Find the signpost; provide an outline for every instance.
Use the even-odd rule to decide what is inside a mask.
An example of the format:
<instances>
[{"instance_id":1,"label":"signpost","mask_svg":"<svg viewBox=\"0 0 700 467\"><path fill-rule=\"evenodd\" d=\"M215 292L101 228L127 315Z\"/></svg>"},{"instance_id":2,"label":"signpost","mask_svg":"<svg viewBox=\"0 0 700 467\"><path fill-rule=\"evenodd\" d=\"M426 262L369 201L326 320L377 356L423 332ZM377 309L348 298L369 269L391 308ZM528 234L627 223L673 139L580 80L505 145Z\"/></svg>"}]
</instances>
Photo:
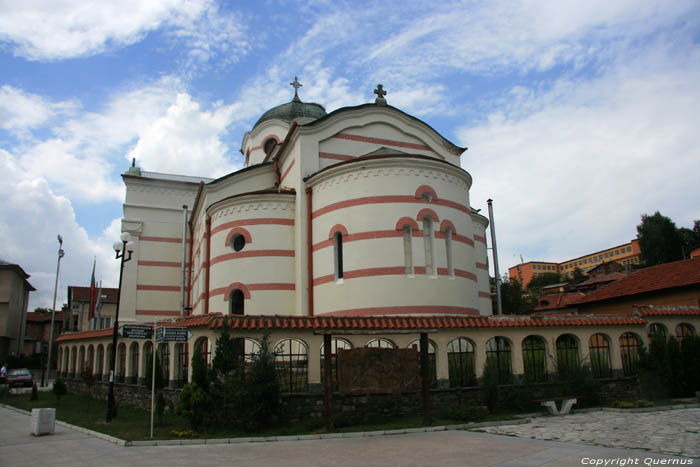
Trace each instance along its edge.
<instances>
[{"instance_id":1,"label":"signpost","mask_svg":"<svg viewBox=\"0 0 700 467\"><path fill-rule=\"evenodd\" d=\"M152 336L154 341L153 346L152 381L151 414L150 437L153 438L154 412L155 388L156 351L156 344L162 342L170 342L185 343L193 336L187 327L156 327L155 332Z\"/></svg>"},{"instance_id":2,"label":"signpost","mask_svg":"<svg viewBox=\"0 0 700 467\"><path fill-rule=\"evenodd\" d=\"M152 339L153 330L151 325L126 324L119 328L119 335L125 338L134 339Z\"/></svg>"}]
</instances>

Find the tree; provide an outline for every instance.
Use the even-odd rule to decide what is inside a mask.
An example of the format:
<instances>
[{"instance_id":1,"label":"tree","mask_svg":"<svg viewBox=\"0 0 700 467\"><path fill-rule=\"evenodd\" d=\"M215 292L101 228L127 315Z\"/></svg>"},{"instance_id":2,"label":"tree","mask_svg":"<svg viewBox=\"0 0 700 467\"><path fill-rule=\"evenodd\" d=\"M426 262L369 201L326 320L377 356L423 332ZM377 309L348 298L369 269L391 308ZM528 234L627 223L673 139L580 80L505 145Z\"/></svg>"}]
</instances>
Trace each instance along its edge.
<instances>
[{"instance_id":1,"label":"tree","mask_svg":"<svg viewBox=\"0 0 700 467\"><path fill-rule=\"evenodd\" d=\"M697 247L700 247L700 220L696 220L692 229L684 227L679 228L678 232L681 239L681 245L683 252L684 258L688 258L690 251Z\"/></svg>"},{"instance_id":2,"label":"tree","mask_svg":"<svg viewBox=\"0 0 700 467\"><path fill-rule=\"evenodd\" d=\"M572 280L577 284L586 280L586 276L582 269L580 267L576 267L573 272L572 275Z\"/></svg>"},{"instance_id":3,"label":"tree","mask_svg":"<svg viewBox=\"0 0 700 467\"><path fill-rule=\"evenodd\" d=\"M674 222L668 217L661 215L658 210L652 215L643 214L641 217L641 223L637 226L638 238L641 251L641 256L643 263L647 266L652 266L682 259L683 244L681 235L678 230Z\"/></svg>"},{"instance_id":4,"label":"tree","mask_svg":"<svg viewBox=\"0 0 700 467\"><path fill-rule=\"evenodd\" d=\"M501 297L503 312L505 314L528 314L532 313L534 306L533 300L531 296L523 291L522 285L517 279L504 277L503 281L501 283Z\"/></svg>"},{"instance_id":5,"label":"tree","mask_svg":"<svg viewBox=\"0 0 700 467\"><path fill-rule=\"evenodd\" d=\"M539 291L543 287L550 285L560 283L562 279L560 274L555 272L548 273L544 273L536 276L528 283L527 287L531 292L535 292Z\"/></svg>"}]
</instances>

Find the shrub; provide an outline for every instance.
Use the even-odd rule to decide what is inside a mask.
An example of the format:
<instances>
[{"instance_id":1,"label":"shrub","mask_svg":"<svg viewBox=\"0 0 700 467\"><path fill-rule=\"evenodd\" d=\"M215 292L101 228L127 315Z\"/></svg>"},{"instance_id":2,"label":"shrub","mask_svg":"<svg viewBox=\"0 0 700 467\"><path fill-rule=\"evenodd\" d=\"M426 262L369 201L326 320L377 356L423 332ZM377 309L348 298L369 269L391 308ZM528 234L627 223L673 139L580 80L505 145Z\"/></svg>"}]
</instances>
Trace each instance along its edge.
<instances>
[{"instance_id":1,"label":"shrub","mask_svg":"<svg viewBox=\"0 0 700 467\"><path fill-rule=\"evenodd\" d=\"M209 371L202 353L201 347L197 346L193 352L192 363L192 382L197 384L204 392L209 393Z\"/></svg>"},{"instance_id":2,"label":"shrub","mask_svg":"<svg viewBox=\"0 0 700 467\"><path fill-rule=\"evenodd\" d=\"M198 384L194 382L185 385L180 393L179 400L176 409L176 414L185 416L188 420L193 431L197 430L203 426L207 413L211 410L213 403L212 398L197 385Z\"/></svg>"},{"instance_id":3,"label":"shrub","mask_svg":"<svg viewBox=\"0 0 700 467\"><path fill-rule=\"evenodd\" d=\"M277 375L274 355L270 348L269 334L265 334L260 342L261 348L260 353L254 357L246 377L246 387L248 394L248 406L245 412L247 419L246 425L250 429L257 429L270 426L276 423L279 411L280 390Z\"/></svg>"},{"instance_id":4,"label":"shrub","mask_svg":"<svg viewBox=\"0 0 700 467\"><path fill-rule=\"evenodd\" d=\"M484 401L490 412L495 412L499 398L499 369L498 364L495 358L487 358L483 369L482 382Z\"/></svg>"},{"instance_id":5,"label":"shrub","mask_svg":"<svg viewBox=\"0 0 700 467\"><path fill-rule=\"evenodd\" d=\"M164 415L165 411L165 404L166 406L164 395L159 391L156 396L155 407L155 411L159 426L163 424Z\"/></svg>"},{"instance_id":6,"label":"shrub","mask_svg":"<svg viewBox=\"0 0 700 467\"><path fill-rule=\"evenodd\" d=\"M60 403L60 398L67 393L67 388L63 380L59 378L55 380L53 386L52 391L54 395L56 397L57 405L59 401Z\"/></svg>"}]
</instances>

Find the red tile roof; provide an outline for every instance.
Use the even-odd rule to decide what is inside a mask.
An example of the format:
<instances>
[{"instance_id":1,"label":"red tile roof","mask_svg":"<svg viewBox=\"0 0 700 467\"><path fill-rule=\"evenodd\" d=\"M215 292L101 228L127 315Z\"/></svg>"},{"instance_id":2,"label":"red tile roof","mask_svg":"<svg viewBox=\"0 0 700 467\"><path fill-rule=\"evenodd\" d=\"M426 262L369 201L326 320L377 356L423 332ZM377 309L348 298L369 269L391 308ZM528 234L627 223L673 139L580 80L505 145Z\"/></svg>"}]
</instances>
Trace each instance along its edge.
<instances>
[{"instance_id":1,"label":"red tile roof","mask_svg":"<svg viewBox=\"0 0 700 467\"><path fill-rule=\"evenodd\" d=\"M604 286L592 292L573 304L582 304L606 300L619 297L631 296L647 292L658 291L675 287L689 286L700 284L700 258L693 258L659 265L642 269L632 273L626 277Z\"/></svg>"},{"instance_id":2,"label":"red tile roof","mask_svg":"<svg viewBox=\"0 0 700 467\"><path fill-rule=\"evenodd\" d=\"M35 312L28 312L26 316L26 322L35 322L39 323L44 322L51 322L51 313ZM68 316L71 312L55 312L54 321L60 321L64 319L64 316Z\"/></svg>"},{"instance_id":3,"label":"red tile roof","mask_svg":"<svg viewBox=\"0 0 700 467\"><path fill-rule=\"evenodd\" d=\"M700 306L680 306L658 305L635 305L633 307L634 313L640 316L700 316Z\"/></svg>"},{"instance_id":4,"label":"red tile roof","mask_svg":"<svg viewBox=\"0 0 700 467\"><path fill-rule=\"evenodd\" d=\"M84 302L90 302L90 287L74 286L69 286L69 300L79 301ZM101 290L101 295L105 295L108 297L102 301L116 304L117 299L118 289L116 288L107 288L103 287Z\"/></svg>"},{"instance_id":5,"label":"red tile roof","mask_svg":"<svg viewBox=\"0 0 700 467\"><path fill-rule=\"evenodd\" d=\"M170 327L197 327L206 326L215 330L221 329L225 325L234 330L265 330L292 329L319 331L361 331L365 330L396 331L452 329L499 328L514 327L546 327L644 325L646 321L640 317L628 315L572 315L568 314L515 316L517 315L456 317L438 316L412 317L325 317L321 316L311 317L281 316L223 316L219 314L197 315L160 325ZM109 336L112 332L112 328L100 330L63 334L56 341L61 342Z\"/></svg>"},{"instance_id":6,"label":"red tile roof","mask_svg":"<svg viewBox=\"0 0 700 467\"><path fill-rule=\"evenodd\" d=\"M578 287L584 287L589 285L593 285L601 283L610 282L625 278L628 275L620 272L614 272L609 274L608 274L591 278L578 284Z\"/></svg>"},{"instance_id":7,"label":"red tile roof","mask_svg":"<svg viewBox=\"0 0 700 467\"><path fill-rule=\"evenodd\" d=\"M585 296L583 293L577 292L571 293L562 293L547 295L541 298L540 302L547 300L550 303L547 305L538 305L535 309L535 311L543 311L561 309Z\"/></svg>"}]
</instances>

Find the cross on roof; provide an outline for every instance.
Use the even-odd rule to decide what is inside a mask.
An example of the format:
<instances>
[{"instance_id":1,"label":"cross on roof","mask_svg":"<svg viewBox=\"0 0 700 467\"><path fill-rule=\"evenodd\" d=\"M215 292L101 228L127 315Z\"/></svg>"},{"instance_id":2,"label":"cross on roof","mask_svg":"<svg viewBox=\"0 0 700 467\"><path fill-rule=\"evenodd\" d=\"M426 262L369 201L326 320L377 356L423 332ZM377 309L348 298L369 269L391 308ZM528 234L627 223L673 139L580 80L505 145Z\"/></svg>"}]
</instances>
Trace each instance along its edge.
<instances>
[{"instance_id":1,"label":"cross on roof","mask_svg":"<svg viewBox=\"0 0 700 467\"><path fill-rule=\"evenodd\" d=\"M375 103L378 104L383 105L381 104L386 105L386 101L384 97L387 93L388 92L383 89L383 84L378 84L377 87L378 88L373 91L377 96L376 100L375 98Z\"/></svg>"},{"instance_id":2,"label":"cross on roof","mask_svg":"<svg viewBox=\"0 0 700 467\"><path fill-rule=\"evenodd\" d=\"M296 101L300 101L299 97L298 96L298 89L303 86L298 80L298 78L296 75L295 78L293 82L289 83L291 86L295 88L295 93L294 100Z\"/></svg>"}]
</instances>

